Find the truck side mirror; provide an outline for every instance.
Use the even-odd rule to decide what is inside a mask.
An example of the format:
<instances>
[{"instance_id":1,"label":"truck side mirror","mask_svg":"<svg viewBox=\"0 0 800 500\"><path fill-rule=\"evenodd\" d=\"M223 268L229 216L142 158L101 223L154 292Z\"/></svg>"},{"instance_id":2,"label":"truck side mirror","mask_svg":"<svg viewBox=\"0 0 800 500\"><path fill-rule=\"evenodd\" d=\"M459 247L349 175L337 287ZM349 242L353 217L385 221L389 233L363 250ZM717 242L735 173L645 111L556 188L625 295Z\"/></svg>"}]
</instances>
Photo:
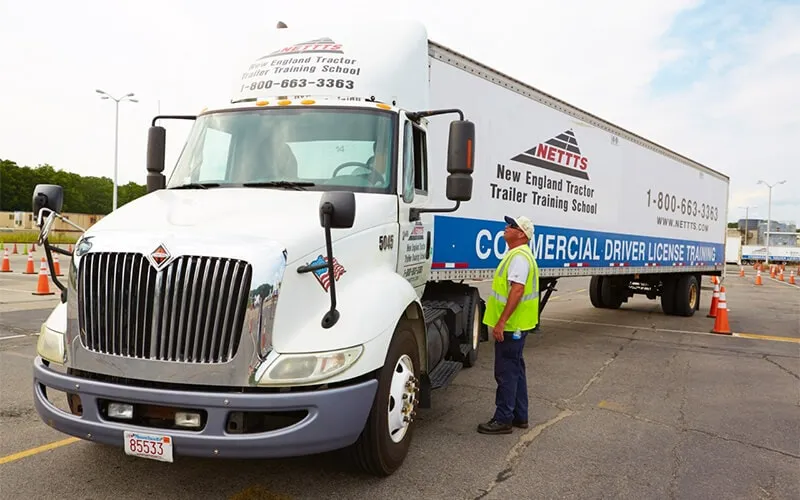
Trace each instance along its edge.
<instances>
[{"instance_id":1,"label":"truck side mirror","mask_svg":"<svg viewBox=\"0 0 800 500\"><path fill-rule=\"evenodd\" d=\"M448 147L447 166L448 172L452 174L457 173L467 174L471 175L473 170L474 162L474 154L475 130L474 123L464 120L457 120L450 123Z\"/></svg>"},{"instance_id":2,"label":"truck side mirror","mask_svg":"<svg viewBox=\"0 0 800 500\"><path fill-rule=\"evenodd\" d=\"M356 208L355 201L355 196L353 192L346 192L335 191L331 192L324 192L320 200L319 209L320 223L322 227L326 227L326 218L330 228L343 229L350 228L354 225L355 212Z\"/></svg>"},{"instance_id":3,"label":"truck side mirror","mask_svg":"<svg viewBox=\"0 0 800 500\"><path fill-rule=\"evenodd\" d=\"M63 205L63 189L60 185L46 184L37 184L34 189L32 200L33 216L38 217L40 210L44 208L57 213L61 212Z\"/></svg>"},{"instance_id":4,"label":"truck side mirror","mask_svg":"<svg viewBox=\"0 0 800 500\"><path fill-rule=\"evenodd\" d=\"M475 128L474 123L464 120L451 121L449 135L447 163L447 169L450 174L447 178L446 187L446 195L449 200L458 201L470 201L473 182L472 176L474 166Z\"/></svg>"},{"instance_id":5,"label":"truck side mirror","mask_svg":"<svg viewBox=\"0 0 800 500\"><path fill-rule=\"evenodd\" d=\"M147 165L146 166L148 172L147 177L147 193L157 190L165 188L165 177L162 173L165 166L165 154L166 132L165 128L160 126L151 126L148 131Z\"/></svg>"}]
</instances>

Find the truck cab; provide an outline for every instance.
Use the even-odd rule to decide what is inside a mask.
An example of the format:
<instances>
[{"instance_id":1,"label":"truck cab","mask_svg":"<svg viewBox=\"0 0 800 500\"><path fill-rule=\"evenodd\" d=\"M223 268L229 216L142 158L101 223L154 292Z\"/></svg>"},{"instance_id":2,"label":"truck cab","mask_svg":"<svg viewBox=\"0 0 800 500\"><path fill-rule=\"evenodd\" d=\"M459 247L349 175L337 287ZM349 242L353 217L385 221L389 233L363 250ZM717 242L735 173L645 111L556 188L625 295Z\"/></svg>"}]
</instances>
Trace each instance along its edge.
<instances>
[{"instance_id":1,"label":"truck cab","mask_svg":"<svg viewBox=\"0 0 800 500\"><path fill-rule=\"evenodd\" d=\"M62 291L62 301L42 328L33 372L36 410L48 425L73 436L123 447L128 455L170 462L178 455L230 458L285 457L348 448L361 468L376 475L389 475L401 465L409 448L417 406L430 407L430 390L446 385L461 367L475 364L479 340L487 335L479 320L485 305L474 287L454 282L430 282L434 213L455 211L471 198L475 127L458 109L428 110L428 44L426 30L416 23L275 30L267 46L241 74L230 97L196 115L158 116L149 131L147 194L119 208L83 234L75 246L66 284L51 276ZM61 210L63 191L56 185L37 185L32 208L42 227L41 240L52 268L52 252L65 252L47 243L48 229ZM166 128L160 124L169 118L194 121L172 173L165 177ZM448 137L429 135L429 121L453 113L460 116L450 122ZM47 387L67 392L70 412L60 411L47 397Z\"/></svg>"}]
</instances>

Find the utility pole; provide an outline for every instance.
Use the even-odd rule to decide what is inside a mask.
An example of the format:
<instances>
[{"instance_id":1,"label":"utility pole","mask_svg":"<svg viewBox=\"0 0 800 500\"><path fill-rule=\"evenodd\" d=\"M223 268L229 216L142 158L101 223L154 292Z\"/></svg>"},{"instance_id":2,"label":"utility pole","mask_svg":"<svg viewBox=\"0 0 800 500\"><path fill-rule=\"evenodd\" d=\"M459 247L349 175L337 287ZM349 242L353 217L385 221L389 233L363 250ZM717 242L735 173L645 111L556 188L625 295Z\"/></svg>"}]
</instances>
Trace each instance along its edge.
<instances>
[{"instance_id":1,"label":"utility pole","mask_svg":"<svg viewBox=\"0 0 800 500\"><path fill-rule=\"evenodd\" d=\"M745 231L744 246L747 246L748 241L749 229L749 208L757 208L757 204L756 206L747 206L741 207L741 206L738 208L743 208L746 210L745 227Z\"/></svg>"},{"instance_id":2,"label":"utility pole","mask_svg":"<svg viewBox=\"0 0 800 500\"><path fill-rule=\"evenodd\" d=\"M127 100L134 103L138 102L138 100L133 98L134 94L133 93L129 93L119 98L115 98L103 90L97 89L96 92L102 96L101 99L112 99L115 103L115 128L114 151L114 164L113 187L113 198L112 211L117 210L118 200L118 146L119 124L119 103L124 100Z\"/></svg>"},{"instance_id":3,"label":"utility pole","mask_svg":"<svg viewBox=\"0 0 800 500\"><path fill-rule=\"evenodd\" d=\"M765 265L769 264L770 243L771 221L771 193L774 186L782 184L787 181L783 180L771 185L762 180L758 180L758 184L765 184L768 188L768 221L766 233L766 246Z\"/></svg>"}]
</instances>

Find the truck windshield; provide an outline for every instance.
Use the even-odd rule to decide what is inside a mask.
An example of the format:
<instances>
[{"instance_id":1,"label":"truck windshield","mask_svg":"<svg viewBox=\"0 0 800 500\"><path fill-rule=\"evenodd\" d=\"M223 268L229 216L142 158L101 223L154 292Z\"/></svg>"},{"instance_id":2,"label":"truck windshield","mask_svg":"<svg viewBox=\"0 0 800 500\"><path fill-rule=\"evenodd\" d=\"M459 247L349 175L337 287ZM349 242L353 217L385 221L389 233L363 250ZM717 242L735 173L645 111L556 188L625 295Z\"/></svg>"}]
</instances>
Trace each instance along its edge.
<instances>
[{"instance_id":1,"label":"truck windshield","mask_svg":"<svg viewBox=\"0 0 800 500\"><path fill-rule=\"evenodd\" d=\"M215 112L197 118L168 183L167 188L198 188L240 186L316 189L349 189L355 191L387 193L394 189L395 138L396 115L383 110L328 108L312 108L308 107Z\"/></svg>"}]
</instances>

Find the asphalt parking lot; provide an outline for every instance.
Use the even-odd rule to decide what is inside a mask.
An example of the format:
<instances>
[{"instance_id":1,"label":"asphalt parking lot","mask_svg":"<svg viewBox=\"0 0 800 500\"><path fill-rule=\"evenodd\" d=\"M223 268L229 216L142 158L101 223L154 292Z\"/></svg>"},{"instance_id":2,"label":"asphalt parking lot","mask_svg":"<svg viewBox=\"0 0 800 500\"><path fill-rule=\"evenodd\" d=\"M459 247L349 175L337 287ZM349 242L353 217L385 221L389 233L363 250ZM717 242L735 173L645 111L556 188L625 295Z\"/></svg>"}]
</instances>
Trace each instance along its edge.
<instances>
[{"instance_id":1,"label":"asphalt parking lot","mask_svg":"<svg viewBox=\"0 0 800 500\"><path fill-rule=\"evenodd\" d=\"M657 302L637 297L617 311L592 309L586 292L588 278L563 279L544 313L541 334L530 339L526 347L532 427L499 437L476 434L475 425L491 416L494 401L493 356L491 343L482 343L478 366L462 372L451 386L434 394L432 410L419 410L412 450L403 467L394 476L381 480L350 472L336 453L288 460L232 461L178 458L172 465L125 456L122 450L68 438L40 422L31 401L31 364L35 354L36 334L57 298L33 296L37 277L24 275L25 257L12 257L13 273L0 273L0 496L9 499L48 498L221 498L250 499L307 498L440 498L444 499L571 498L800 498L800 288L763 276L763 286L755 286L752 267L743 279L733 267L725 280L732 335L710 334L714 320L706 317L711 297L709 281L704 281L701 312L690 318L664 317ZM63 273L69 260L61 259Z\"/></svg>"}]
</instances>

